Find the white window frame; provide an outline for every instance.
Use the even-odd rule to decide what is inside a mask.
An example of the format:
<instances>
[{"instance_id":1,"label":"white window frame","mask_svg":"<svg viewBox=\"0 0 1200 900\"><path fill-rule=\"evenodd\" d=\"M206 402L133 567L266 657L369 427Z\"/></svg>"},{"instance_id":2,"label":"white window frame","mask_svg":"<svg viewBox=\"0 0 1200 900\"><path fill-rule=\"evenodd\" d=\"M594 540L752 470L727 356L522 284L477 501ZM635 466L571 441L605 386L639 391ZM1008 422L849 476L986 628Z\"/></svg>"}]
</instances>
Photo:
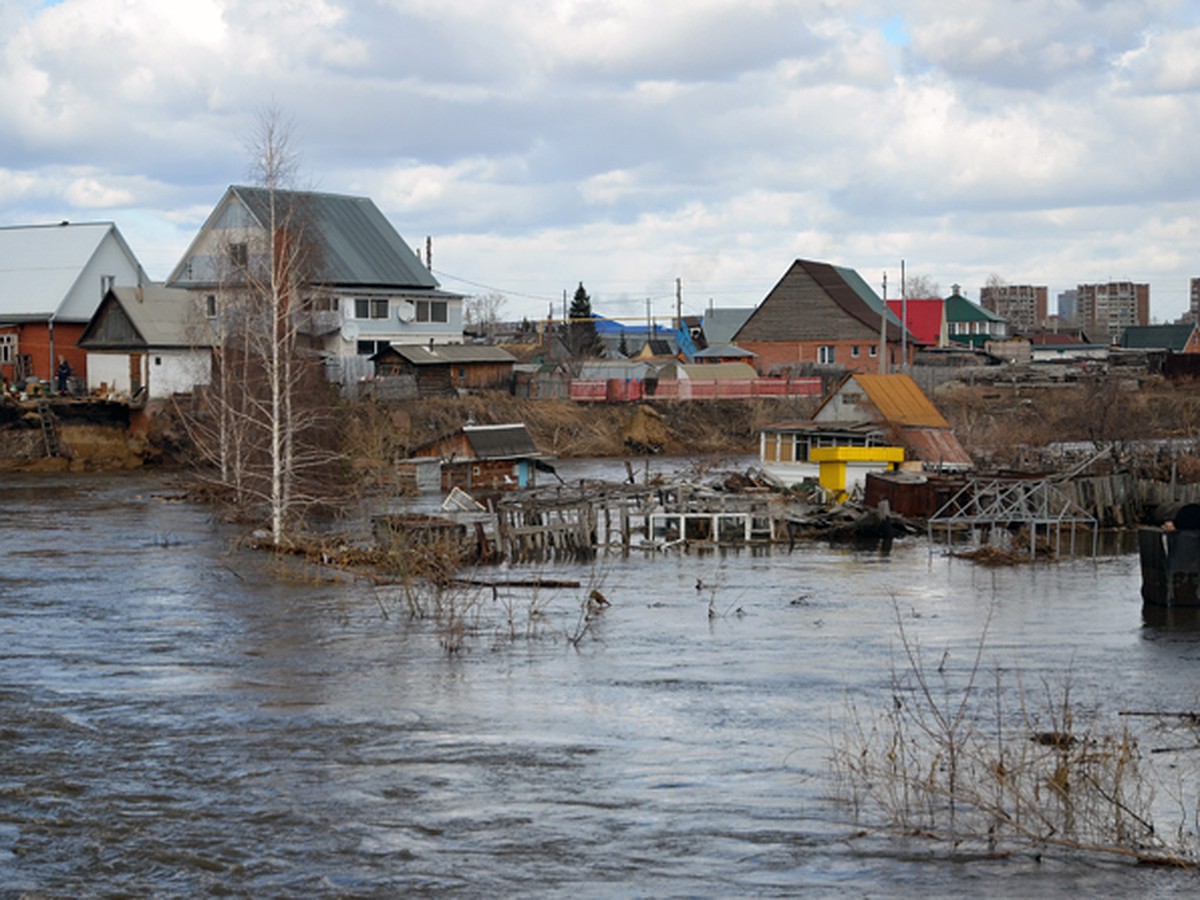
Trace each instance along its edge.
<instances>
[{"instance_id":1,"label":"white window frame","mask_svg":"<svg viewBox=\"0 0 1200 900\"><path fill-rule=\"evenodd\" d=\"M818 364L831 365L836 364L836 345L819 345L818 350Z\"/></svg>"}]
</instances>

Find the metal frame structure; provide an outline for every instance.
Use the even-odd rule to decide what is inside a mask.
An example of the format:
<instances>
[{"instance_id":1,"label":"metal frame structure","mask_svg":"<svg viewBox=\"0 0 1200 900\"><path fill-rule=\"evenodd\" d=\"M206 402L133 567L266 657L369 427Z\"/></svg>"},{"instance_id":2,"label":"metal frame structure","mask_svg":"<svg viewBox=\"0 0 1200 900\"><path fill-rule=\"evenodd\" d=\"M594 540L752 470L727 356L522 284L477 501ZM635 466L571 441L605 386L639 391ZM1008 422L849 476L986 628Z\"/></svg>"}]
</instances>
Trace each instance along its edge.
<instances>
[{"instance_id":1,"label":"metal frame structure","mask_svg":"<svg viewBox=\"0 0 1200 900\"><path fill-rule=\"evenodd\" d=\"M931 552L936 527L945 525L948 544L956 527L969 526L973 529L988 530L1018 526L1028 527L1030 538L1029 548L1030 558L1035 557L1039 527L1049 538L1052 528L1055 535L1055 554L1060 553L1063 525L1070 525L1071 546L1074 547L1076 527L1090 527L1092 534L1092 555L1096 556L1098 538L1097 519L1059 490L1052 482L1056 479L1019 480L994 478L990 479L971 479L927 521Z\"/></svg>"}]
</instances>

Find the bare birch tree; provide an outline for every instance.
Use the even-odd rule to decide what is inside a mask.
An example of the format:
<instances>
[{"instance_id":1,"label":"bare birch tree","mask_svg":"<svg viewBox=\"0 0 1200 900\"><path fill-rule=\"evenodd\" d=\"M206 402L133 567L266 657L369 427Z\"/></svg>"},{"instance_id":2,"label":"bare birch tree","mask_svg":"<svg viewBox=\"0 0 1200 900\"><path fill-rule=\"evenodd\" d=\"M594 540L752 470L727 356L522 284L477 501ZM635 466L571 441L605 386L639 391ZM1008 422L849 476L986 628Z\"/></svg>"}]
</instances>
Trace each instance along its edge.
<instances>
[{"instance_id":1,"label":"bare birch tree","mask_svg":"<svg viewBox=\"0 0 1200 900\"><path fill-rule=\"evenodd\" d=\"M220 242L216 302L219 306L212 390L207 419L197 423L194 433L203 457L213 466L220 489L239 510L251 514L260 509L268 522L273 545L283 546L307 509L329 499L326 476L338 457L329 409L330 389L323 376L319 353L306 342L313 297L320 292L321 245L312 222L309 194L291 187L299 165L289 125L276 108L261 113L256 131L248 144L254 188L242 189L242 200L250 207L254 222L241 229L227 229Z\"/></svg>"}]
</instances>

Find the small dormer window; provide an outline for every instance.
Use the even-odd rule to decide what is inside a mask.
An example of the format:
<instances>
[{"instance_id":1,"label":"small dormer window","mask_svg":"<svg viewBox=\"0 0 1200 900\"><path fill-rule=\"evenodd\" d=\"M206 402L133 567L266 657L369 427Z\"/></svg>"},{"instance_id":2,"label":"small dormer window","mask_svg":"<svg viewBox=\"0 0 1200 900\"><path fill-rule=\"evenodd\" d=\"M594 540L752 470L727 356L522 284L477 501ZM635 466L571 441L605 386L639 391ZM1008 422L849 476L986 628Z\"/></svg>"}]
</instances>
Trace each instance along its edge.
<instances>
[{"instance_id":1,"label":"small dormer window","mask_svg":"<svg viewBox=\"0 0 1200 900\"><path fill-rule=\"evenodd\" d=\"M231 263L235 266L240 267L245 267L248 262L248 248L245 242L230 243L229 250L229 255Z\"/></svg>"}]
</instances>

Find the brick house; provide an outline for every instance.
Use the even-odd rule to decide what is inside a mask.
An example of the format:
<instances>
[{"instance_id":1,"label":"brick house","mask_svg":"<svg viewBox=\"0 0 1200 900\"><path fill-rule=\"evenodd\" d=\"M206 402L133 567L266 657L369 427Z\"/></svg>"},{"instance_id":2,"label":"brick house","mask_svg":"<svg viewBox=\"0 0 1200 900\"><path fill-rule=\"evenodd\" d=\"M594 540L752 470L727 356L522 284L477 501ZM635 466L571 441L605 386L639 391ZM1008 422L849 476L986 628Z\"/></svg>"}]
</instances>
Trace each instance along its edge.
<instances>
[{"instance_id":1,"label":"brick house","mask_svg":"<svg viewBox=\"0 0 1200 900\"><path fill-rule=\"evenodd\" d=\"M765 375L802 367L824 367L873 373L902 364L903 329L898 319L853 269L798 258L735 334L732 342L756 355L755 364L759 372ZM911 363L917 341L909 334L907 362ZM879 356L883 344L883 364Z\"/></svg>"},{"instance_id":2,"label":"brick house","mask_svg":"<svg viewBox=\"0 0 1200 900\"><path fill-rule=\"evenodd\" d=\"M48 382L54 378L59 358L65 359L78 379L87 379L87 353L76 345L109 288L116 286L136 287L147 282L142 267L113 222L81 223L0 227L0 373L9 383L32 377Z\"/></svg>"}]
</instances>

